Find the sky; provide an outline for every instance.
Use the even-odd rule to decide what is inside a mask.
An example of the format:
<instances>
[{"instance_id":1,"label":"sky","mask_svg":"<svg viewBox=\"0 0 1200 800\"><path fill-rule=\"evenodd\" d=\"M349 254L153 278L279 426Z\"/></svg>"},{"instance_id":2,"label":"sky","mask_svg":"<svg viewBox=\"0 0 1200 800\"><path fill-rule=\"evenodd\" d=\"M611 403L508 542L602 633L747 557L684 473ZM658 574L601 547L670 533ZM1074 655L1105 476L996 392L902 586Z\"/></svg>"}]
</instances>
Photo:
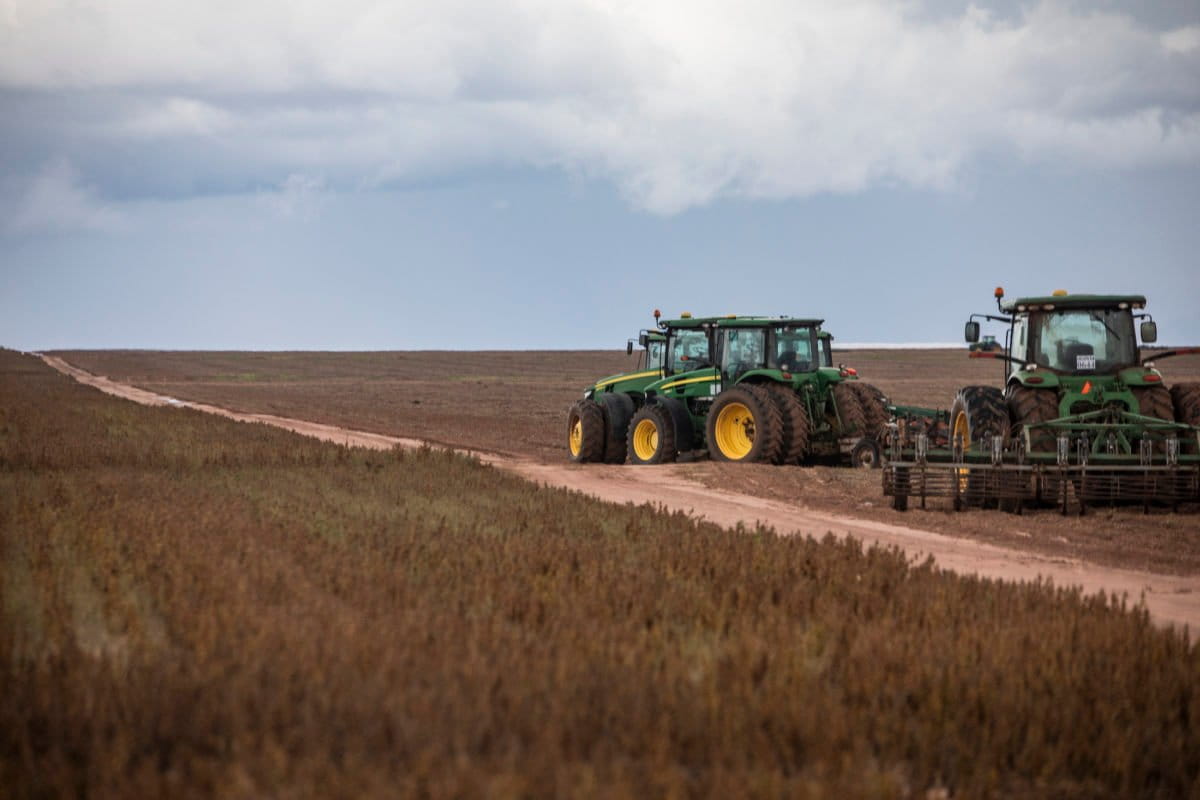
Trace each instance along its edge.
<instances>
[{"instance_id":1,"label":"sky","mask_svg":"<svg viewBox=\"0 0 1200 800\"><path fill-rule=\"evenodd\" d=\"M651 311L818 316L841 342L956 342L969 313L993 310L997 284L1013 296L1062 290L1145 293L1163 343L1200 345L1200 4L1194 0L1002 2L540 0L412 2L287 0L0 0L0 346L17 348L294 349L566 349L616 347L652 323Z\"/></svg>"}]
</instances>

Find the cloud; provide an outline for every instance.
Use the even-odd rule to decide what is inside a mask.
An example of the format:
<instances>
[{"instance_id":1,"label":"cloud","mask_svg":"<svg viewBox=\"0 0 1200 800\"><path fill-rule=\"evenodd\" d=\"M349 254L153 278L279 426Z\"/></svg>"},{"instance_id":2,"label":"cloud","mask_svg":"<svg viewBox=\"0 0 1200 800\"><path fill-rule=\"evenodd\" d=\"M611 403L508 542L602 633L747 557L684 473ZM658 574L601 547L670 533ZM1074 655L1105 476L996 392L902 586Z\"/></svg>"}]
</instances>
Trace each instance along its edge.
<instances>
[{"instance_id":1,"label":"cloud","mask_svg":"<svg viewBox=\"0 0 1200 800\"><path fill-rule=\"evenodd\" d=\"M12 207L6 215L5 229L9 233L27 233L85 231L113 232L124 226L124 216L98 199L95 190L83 183L76 169L64 158L58 158L48 163L22 187L9 182L6 194L9 199L4 205Z\"/></svg>"},{"instance_id":2,"label":"cloud","mask_svg":"<svg viewBox=\"0 0 1200 800\"><path fill-rule=\"evenodd\" d=\"M724 197L779 198L826 192L857 192L885 183L936 188L952 187L975 158L996 156L1089 169L1200 164L1200 25L1155 30L1122 13L1081 11L1062 2L1045 2L1002 18L973 5L958 14L923 15L920 5L879 0L634 2L630 0L526 0L512 4L468 0L380 3L373 0L185 3L160 0L112 0L83 13L66 0L13 0L0 20L0 85L24 94L103 93L111 116L77 125L66 109L58 124L72 127L73 147L118 149L125 138L179 147L197 165L232 162L221 174L322 175L338 187L371 187L492 165L549 167L614 181L636 206L667 214ZM200 174L176 184L206 184Z\"/></svg>"}]
</instances>

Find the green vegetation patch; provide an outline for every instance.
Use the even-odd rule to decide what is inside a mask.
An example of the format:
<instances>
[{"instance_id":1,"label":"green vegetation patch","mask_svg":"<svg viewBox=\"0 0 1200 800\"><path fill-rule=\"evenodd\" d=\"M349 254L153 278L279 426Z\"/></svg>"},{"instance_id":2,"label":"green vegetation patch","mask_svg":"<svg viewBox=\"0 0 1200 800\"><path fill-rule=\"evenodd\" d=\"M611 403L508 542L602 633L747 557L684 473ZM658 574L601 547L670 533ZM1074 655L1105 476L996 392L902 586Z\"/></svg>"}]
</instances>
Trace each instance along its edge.
<instances>
[{"instance_id":1,"label":"green vegetation patch","mask_svg":"<svg viewBox=\"0 0 1200 800\"><path fill-rule=\"evenodd\" d=\"M891 551L756 530L729 531L653 508L609 505L561 490L543 489L465 457L430 450L377 452L344 448L182 409L137 407L75 384L32 359L3 351L0 360L0 782L9 797L63 795L578 796L917 796L943 786L955 796L1186 796L1200 789L1200 653L1184 634L1153 628L1144 611L1045 585L1010 585L950 575Z\"/></svg>"}]
</instances>

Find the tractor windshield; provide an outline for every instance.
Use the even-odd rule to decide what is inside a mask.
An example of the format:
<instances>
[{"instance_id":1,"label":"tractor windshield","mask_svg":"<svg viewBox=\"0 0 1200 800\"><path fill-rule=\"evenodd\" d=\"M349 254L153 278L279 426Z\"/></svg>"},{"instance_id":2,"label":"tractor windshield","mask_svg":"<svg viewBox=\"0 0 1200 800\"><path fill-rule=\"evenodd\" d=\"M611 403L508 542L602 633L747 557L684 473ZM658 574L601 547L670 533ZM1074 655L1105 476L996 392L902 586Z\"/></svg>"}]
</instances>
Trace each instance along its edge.
<instances>
[{"instance_id":1,"label":"tractor windshield","mask_svg":"<svg viewBox=\"0 0 1200 800\"><path fill-rule=\"evenodd\" d=\"M1131 312L1127 310L1109 309L1080 309L1030 313L1030 324L1029 357L1038 364L1066 373L1108 373L1137 363L1137 346Z\"/></svg>"},{"instance_id":2,"label":"tractor windshield","mask_svg":"<svg viewBox=\"0 0 1200 800\"><path fill-rule=\"evenodd\" d=\"M782 327L775 330L771 367L790 372L807 372L816 368L816 351L815 334L812 328L804 327Z\"/></svg>"},{"instance_id":3,"label":"tractor windshield","mask_svg":"<svg viewBox=\"0 0 1200 800\"><path fill-rule=\"evenodd\" d=\"M669 353L669 368L672 373L685 372L711 365L707 332L699 329L675 329L671 335Z\"/></svg>"},{"instance_id":4,"label":"tractor windshield","mask_svg":"<svg viewBox=\"0 0 1200 800\"><path fill-rule=\"evenodd\" d=\"M820 367L833 367L831 344L831 338L827 336L820 337Z\"/></svg>"}]
</instances>

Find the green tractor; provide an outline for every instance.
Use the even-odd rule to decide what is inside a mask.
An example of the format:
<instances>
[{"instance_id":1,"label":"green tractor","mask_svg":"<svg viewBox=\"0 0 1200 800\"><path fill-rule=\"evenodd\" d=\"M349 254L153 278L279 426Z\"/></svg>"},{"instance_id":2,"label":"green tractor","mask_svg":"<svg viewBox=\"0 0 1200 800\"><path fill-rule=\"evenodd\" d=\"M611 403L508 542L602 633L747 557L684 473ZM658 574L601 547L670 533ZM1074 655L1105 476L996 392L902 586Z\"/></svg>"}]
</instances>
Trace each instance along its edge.
<instances>
[{"instance_id":1,"label":"green tractor","mask_svg":"<svg viewBox=\"0 0 1200 800\"><path fill-rule=\"evenodd\" d=\"M599 380L585 393L585 397L572 405L568 415L568 447L570 458L575 463L597 462L624 463L626 452L625 432L636 408L644 402L645 388L662 377L666 335L656 330L639 332L638 342L643 351L639 356L638 368L631 372L612 375ZM626 353L631 355L635 348L631 339L626 346Z\"/></svg>"},{"instance_id":2,"label":"green tractor","mask_svg":"<svg viewBox=\"0 0 1200 800\"><path fill-rule=\"evenodd\" d=\"M1091 502L1200 500L1200 384L1179 384L1168 390L1153 361L1199 349L1174 349L1141 359L1134 324L1139 319L1142 343L1151 344L1158 338L1155 322L1143 311L1147 300L1141 295L1072 295L1060 290L1050 295L1005 300L1002 288L995 292L1000 315L973 314L964 329L967 343L980 341L980 318L1007 324L1006 344L1001 352L971 351L970 358L993 358L1003 362L1003 388L970 385L959 390L949 413L949 446L893 442L897 448L884 480L885 493L894 496L896 508L905 508L908 494L951 494L957 507L995 502L1018 511L1026 501L1052 501L1066 510L1068 491L1072 489L1081 510ZM938 477L937 465L949 464L946 481Z\"/></svg>"},{"instance_id":3,"label":"green tractor","mask_svg":"<svg viewBox=\"0 0 1200 800\"><path fill-rule=\"evenodd\" d=\"M996 339L994 335L984 335L981 340L969 343L968 348L970 352L982 351L983 352L1001 352L1004 348Z\"/></svg>"},{"instance_id":4,"label":"green tractor","mask_svg":"<svg viewBox=\"0 0 1200 800\"><path fill-rule=\"evenodd\" d=\"M714 460L784 464L821 459L845 459L862 466L878 466L881 459L879 438L889 418L885 398L875 387L858 381L853 369L832 366L830 337L820 330L821 320L735 316L696 318L686 315L665 322L656 311L657 327L663 336L661 361L648 363L662 368L660 377L638 373L639 378L604 379L589 389L571 409L569 430L575 432L574 421L588 415L605 423L582 424L577 435L591 438L592 453L600 452L599 440L605 440L604 458L576 459L649 464L673 462L682 454L705 449ZM614 452L623 431L625 446L619 455ZM601 409L600 415L584 410L589 402ZM622 393L629 399L613 398Z\"/></svg>"}]
</instances>

